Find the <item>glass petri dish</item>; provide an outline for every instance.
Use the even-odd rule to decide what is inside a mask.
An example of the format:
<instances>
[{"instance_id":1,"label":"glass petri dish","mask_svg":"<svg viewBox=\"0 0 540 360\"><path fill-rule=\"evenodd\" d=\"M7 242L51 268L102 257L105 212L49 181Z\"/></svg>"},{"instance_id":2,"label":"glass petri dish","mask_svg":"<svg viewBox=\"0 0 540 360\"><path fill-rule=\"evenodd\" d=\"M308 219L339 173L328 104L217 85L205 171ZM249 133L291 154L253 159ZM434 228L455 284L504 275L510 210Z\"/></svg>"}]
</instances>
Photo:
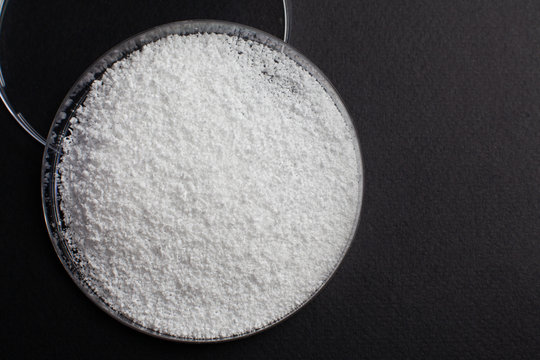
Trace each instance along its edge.
<instances>
[{"instance_id":1,"label":"glass petri dish","mask_svg":"<svg viewBox=\"0 0 540 360\"><path fill-rule=\"evenodd\" d=\"M115 45L136 34L159 25L188 19L213 19L244 24L257 28L286 40L289 36L291 19L291 0L270 0L263 2L255 0L232 0L228 1L202 0L162 0L158 2L150 0L98 0L78 2L67 0L32 1L14 0L0 0L0 95L14 118L33 137L44 145L47 132L58 106L73 83L95 60Z\"/></svg>"},{"instance_id":2,"label":"glass petri dish","mask_svg":"<svg viewBox=\"0 0 540 360\"><path fill-rule=\"evenodd\" d=\"M47 227L54 249L69 275L88 298L112 317L124 324L143 333L169 340L185 342L216 342L237 339L255 334L271 327L291 316L313 298L327 283L341 263L355 236L360 214L363 191L363 169L359 142L355 127L345 106L337 92L322 72L305 57L292 47L281 40L260 30L243 25L229 22L209 20L181 21L159 26L134 36L114 47L90 66L76 82L63 100L50 129L46 142L42 165L42 203ZM92 289L81 270L81 266L74 251L70 246L66 234L66 227L60 207L61 195L58 190L59 182L58 166L62 156L61 150L63 141L67 134L71 117L84 100L91 84L102 75L104 71L117 61L122 59L147 44L170 35L189 35L199 33L209 33L230 35L257 42L273 50L283 53L309 73L317 80L333 101L349 128L354 142L359 171L358 185L359 189L354 221L345 247L332 271L318 289L286 315L268 324L234 336L214 338L192 338L176 336L145 327L136 321L115 310Z\"/></svg>"}]
</instances>

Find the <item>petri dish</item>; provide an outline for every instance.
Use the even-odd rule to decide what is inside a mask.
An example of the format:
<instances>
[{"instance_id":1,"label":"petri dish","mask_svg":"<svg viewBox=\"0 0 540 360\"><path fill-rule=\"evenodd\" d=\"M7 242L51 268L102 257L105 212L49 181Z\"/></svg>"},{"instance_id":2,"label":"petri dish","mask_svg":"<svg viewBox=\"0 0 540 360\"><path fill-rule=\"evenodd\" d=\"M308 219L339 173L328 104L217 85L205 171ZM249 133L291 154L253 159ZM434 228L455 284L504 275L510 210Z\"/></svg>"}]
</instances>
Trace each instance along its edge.
<instances>
[{"instance_id":1,"label":"petri dish","mask_svg":"<svg viewBox=\"0 0 540 360\"><path fill-rule=\"evenodd\" d=\"M256 0L235 0L223 2L212 0L165 0L157 2L150 0L97 0L89 2L75 2L68 0L54 0L37 2L18 0L0 0L1 17L0 48L0 88L6 95L1 97L8 101L12 115L23 114L17 120L28 129L32 128L37 131L32 136L40 138L42 145L58 106L67 92L80 75L98 58L117 44L134 35L156 26L177 21L195 19L215 19L243 24L257 28L283 39L289 38L291 20L291 0L270 0L263 3Z\"/></svg>"},{"instance_id":2,"label":"petri dish","mask_svg":"<svg viewBox=\"0 0 540 360\"><path fill-rule=\"evenodd\" d=\"M113 47L86 69L68 92L57 111L47 137L43 138L29 125L21 114L13 110L12 114L34 138L45 143L45 148L42 164L42 204L47 227L52 244L59 258L69 275L85 295L100 308L112 317L131 328L149 335L173 341L188 342L216 342L232 340L256 334L281 322L292 315L306 304L323 289L338 268L353 240L358 226L363 194L363 169L359 142L355 127L343 102L330 82L320 70L304 56L282 40L259 29L231 22L215 20L188 20L161 25L133 36ZM230 35L257 42L274 50L281 52L294 61L315 78L331 98L346 122L354 139L355 153L359 165L358 196L354 221L345 247L332 271L321 285L308 297L287 314L270 323L233 336L208 338L183 337L143 326L137 321L113 309L104 298L99 296L90 285L81 269L81 265L66 236L66 226L60 206L59 179L58 166L62 156L62 143L68 132L70 119L78 107L82 104L89 89L94 80L99 78L111 65L147 44L170 35L190 35L199 33L208 33ZM283 36L287 38L288 31L286 27ZM5 96L5 81L1 88ZM285 9L289 6L285 2Z\"/></svg>"}]
</instances>

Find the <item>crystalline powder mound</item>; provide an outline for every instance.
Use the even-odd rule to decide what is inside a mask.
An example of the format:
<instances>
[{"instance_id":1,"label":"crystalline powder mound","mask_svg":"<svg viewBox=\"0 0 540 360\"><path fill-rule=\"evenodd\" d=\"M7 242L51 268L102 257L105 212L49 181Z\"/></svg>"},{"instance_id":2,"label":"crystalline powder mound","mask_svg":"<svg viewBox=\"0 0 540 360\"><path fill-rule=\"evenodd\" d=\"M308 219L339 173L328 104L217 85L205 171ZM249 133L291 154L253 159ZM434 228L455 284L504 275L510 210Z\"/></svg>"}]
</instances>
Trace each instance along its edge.
<instances>
[{"instance_id":1,"label":"crystalline powder mound","mask_svg":"<svg viewBox=\"0 0 540 360\"><path fill-rule=\"evenodd\" d=\"M170 36L147 45L112 66L91 87L83 106L79 107L70 126L70 134L63 141L63 155L59 166L61 203L71 245L78 250L87 283L110 307L144 327L177 337L207 339L239 335L275 322L302 304L322 285L338 263L354 229L360 192L360 167L353 130L318 81L287 56L258 43L226 35L200 34L185 36Z\"/></svg>"}]
</instances>

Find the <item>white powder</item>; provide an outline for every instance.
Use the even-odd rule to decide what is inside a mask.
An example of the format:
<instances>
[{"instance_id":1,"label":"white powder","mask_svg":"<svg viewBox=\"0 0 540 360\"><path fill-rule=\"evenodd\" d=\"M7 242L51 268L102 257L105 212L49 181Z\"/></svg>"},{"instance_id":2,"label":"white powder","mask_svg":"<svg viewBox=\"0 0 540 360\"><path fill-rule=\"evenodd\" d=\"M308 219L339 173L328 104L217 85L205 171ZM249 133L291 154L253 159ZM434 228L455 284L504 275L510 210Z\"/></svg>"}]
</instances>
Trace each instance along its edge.
<instances>
[{"instance_id":1,"label":"white powder","mask_svg":"<svg viewBox=\"0 0 540 360\"><path fill-rule=\"evenodd\" d=\"M258 43L224 35L206 34L168 37L147 46L115 64L94 84L71 124L71 134L64 140L60 176L61 205L72 246L78 250L88 284L110 307L146 328L177 337L207 339L239 335L275 322L302 304L322 285L339 261L353 230L359 198L360 167L353 132L321 85L308 73L285 55Z\"/></svg>"}]
</instances>

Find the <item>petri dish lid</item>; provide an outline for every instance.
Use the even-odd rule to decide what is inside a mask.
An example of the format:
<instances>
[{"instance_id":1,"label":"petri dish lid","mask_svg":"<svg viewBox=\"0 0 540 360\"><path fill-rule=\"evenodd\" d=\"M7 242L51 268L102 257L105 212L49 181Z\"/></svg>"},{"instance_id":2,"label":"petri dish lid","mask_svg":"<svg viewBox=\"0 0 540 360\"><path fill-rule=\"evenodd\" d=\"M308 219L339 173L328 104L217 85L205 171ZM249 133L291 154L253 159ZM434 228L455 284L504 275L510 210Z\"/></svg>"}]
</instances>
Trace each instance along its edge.
<instances>
[{"instance_id":1,"label":"petri dish lid","mask_svg":"<svg viewBox=\"0 0 540 360\"><path fill-rule=\"evenodd\" d=\"M0 0L0 97L16 121L35 139L45 146L45 137L58 106L71 86L94 61L117 44L134 35L160 25L183 20L202 19L215 19L243 24L262 30L286 41L289 37L291 18L291 0L271 0L263 2L255 0L236 0L224 2L210 0L160 1L157 7L155 1L101 0L74 3L68 0L54 0L43 2L31 2L19 0ZM67 9L76 16L66 17L61 9Z\"/></svg>"}]
</instances>

